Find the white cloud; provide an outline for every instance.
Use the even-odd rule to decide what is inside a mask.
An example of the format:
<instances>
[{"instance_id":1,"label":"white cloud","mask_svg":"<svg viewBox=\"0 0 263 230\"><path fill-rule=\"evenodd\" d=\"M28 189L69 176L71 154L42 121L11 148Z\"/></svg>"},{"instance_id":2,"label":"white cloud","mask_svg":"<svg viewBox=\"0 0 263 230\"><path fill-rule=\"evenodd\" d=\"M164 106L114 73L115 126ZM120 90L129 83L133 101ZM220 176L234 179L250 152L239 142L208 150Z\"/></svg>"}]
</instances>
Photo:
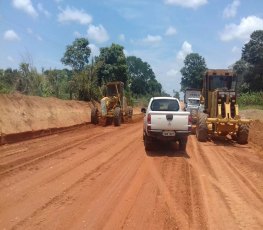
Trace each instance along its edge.
<instances>
[{"instance_id":1,"label":"white cloud","mask_svg":"<svg viewBox=\"0 0 263 230\"><path fill-rule=\"evenodd\" d=\"M162 37L158 35L155 36L151 35L147 35L147 37L143 39L143 42L147 43L151 43L151 44L155 43L159 43L162 39Z\"/></svg>"},{"instance_id":2,"label":"white cloud","mask_svg":"<svg viewBox=\"0 0 263 230\"><path fill-rule=\"evenodd\" d=\"M90 24L92 21L92 16L91 16L83 11L84 10L78 10L73 8L67 7L67 8L63 10L61 8L60 11L61 11L58 16L58 21L61 22L71 22L69 21L77 22L81 24Z\"/></svg>"},{"instance_id":3,"label":"white cloud","mask_svg":"<svg viewBox=\"0 0 263 230\"><path fill-rule=\"evenodd\" d=\"M88 39L91 39L97 42L97 43L101 43L105 42L109 40L109 36L105 28L101 25L98 26L90 25L87 31Z\"/></svg>"},{"instance_id":4,"label":"white cloud","mask_svg":"<svg viewBox=\"0 0 263 230\"><path fill-rule=\"evenodd\" d=\"M8 41L16 41L20 40L20 38L16 33L14 30L9 30L5 31L4 35L4 39Z\"/></svg>"},{"instance_id":5,"label":"white cloud","mask_svg":"<svg viewBox=\"0 0 263 230\"><path fill-rule=\"evenodd\" d=\"M236 16L238 6L240 5L240 1L239 0L235 0L231 3L233 4L226 5L228 6L224 9L223 13L223 17L226 18L231 18Z\"/></svg>"},{"instance_id":6,"label":"white cloud","mask_svg":"<svg viewBox=\"0 0 263 230\"><path fill-rule=\"evenodd\" d=\"M45 9L44 8L42 4L40 3L38 3L37 6L38 10L41 12L48 18L51 16L50 12Z\"/></svg>"},{"instance_id":7,"label":"white cloud","mask_svg":"<svg viewBox=\"0 0 263 230\"><path fill-rule=\"evenodd\" d=\"M31 16L33 17L37 17L38 15L37 11L36 11L31 2L31 0L13 0L13 6L16 8L25 12Z\"/></svg>"},{"instance_id":8,"label":"white cloud","mask_svg":"<svg viewBox=\"0 0 263 230\"><path fill-rule=\"evenodd\" d=\"M255 16L249 16L246 18L242 18L241 21L239 25L233 24L226 25L224 30L221 34L220 36L222 41L230 41L236 39L240 40L245 41L249 40L249 38L252 32L256 30L262 30L263 28L263 19Z\"/></svg>"},{"instance_id":9,"label":"white cloud","mask_svg":"<svg viewBox=\"0 0 263 230\"><path fill-rule=\"evenodd\" d=\"M169 27L168 28L165 33L166 36L171 36L176 34L177 33L176 28L175 28L171 26Z\"/></svg>"},{"instance_id":10,"label":"white cloud","mask_svg":"<svg viewBox=\"0 0 263 230\"><path fill-rule=\"evenodd\" d=\"M125 35L124 34L120 34L119 37L120 42L121 41L125 41Z\"/></svg>"},{"instance_id":11,"label":"white cloud","mask_svg":"<svg viewBox=\"0 0 263 230\"><path fill-rule=\"evenodd\" d=\"M91 51L91 56L95 57L93 56L99 56L100 52L99 48L94 44L89 44L88 46L90 47Z\"/></svg>"},{"instance_id":12,"label":"white cloud","mask_svg":"<svg viewBox=\"0 0 263 230\"><path fill-rule=\"evenodd\" d=\"M206 4L207 2L207 0L164 0L165 4L172 5L178 5L184 7L197 9L199 7Z\"/></svg>"},{"instance_id":13,"label":"white cloud","mask_svg":"<svg viewBox=\"0 0 263 230\"><path fill-rule=\"evenodd\" d=\"M193 52L192 47L192 45L186 41L185 40L181 48L181 49L177 54L177 60L180 61L184 61L185 57L189 54Z\"/></svg>"}]
</instances>

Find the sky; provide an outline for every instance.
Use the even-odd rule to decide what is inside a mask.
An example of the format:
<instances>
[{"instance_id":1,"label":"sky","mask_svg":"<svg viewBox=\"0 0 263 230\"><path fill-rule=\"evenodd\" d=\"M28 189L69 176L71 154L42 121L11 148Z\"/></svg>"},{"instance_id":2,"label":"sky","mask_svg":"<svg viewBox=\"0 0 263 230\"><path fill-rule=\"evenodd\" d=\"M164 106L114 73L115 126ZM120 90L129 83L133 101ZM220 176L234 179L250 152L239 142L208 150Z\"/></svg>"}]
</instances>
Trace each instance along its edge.
<instances>
[{"instance_id":1,"label":"sky","mask_svg":"<svg viewBox=\"0 0 263 230\"><path fill-rule=\"evenodd\" d=\"M12 68L18 70L20 62L28 62L34 66L40 71L44 69L54 69L71 68L63 65L60 61L64 54L67 45L71 45L76 38L83 37L88 39L92 52L91 56L98 56L100 48L109 46L113 43L118 44L124 47L125 56L136 56L149 64L153 70L157 79L162 85L164 91L172 95L174 90L179 92L181 77L180 70L184 65L184 59L188 53L197 53L205 59L208 68L227 68L240 59L243 46L249 41L251 33L256 30L263 30L263 0L48 0L44 1L36 0L0 0L0 69Z\"/></svg>"}]
</instances>

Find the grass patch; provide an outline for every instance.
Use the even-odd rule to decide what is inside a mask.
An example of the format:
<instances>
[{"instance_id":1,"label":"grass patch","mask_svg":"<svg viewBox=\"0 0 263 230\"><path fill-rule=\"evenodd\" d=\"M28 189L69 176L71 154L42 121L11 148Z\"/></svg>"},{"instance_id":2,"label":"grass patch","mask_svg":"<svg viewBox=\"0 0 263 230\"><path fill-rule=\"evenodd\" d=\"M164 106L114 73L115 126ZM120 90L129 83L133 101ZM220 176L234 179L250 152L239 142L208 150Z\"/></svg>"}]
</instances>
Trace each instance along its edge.
<instances>
[{"instance_id":1,"label":"grass patch","mask_svg":"<svg viewBox=\"0 0 263 230\"><path fill-rule=\"evenodd\" d=\"M263 92L254 92L250 93L244 93L240 95L237 101L240 108L243 109L263 109Z\"/></svg>"}]
</instances>

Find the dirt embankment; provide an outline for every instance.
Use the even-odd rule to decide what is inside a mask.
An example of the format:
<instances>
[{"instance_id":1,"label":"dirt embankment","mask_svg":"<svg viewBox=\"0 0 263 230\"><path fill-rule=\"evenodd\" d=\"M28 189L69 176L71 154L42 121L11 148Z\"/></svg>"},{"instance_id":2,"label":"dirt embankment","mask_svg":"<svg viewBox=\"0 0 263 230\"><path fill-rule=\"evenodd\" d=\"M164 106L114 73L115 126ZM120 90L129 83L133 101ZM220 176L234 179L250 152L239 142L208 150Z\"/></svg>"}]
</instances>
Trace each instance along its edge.
<instances>
[{"instance_id":1,"label":"dirt embankment","mask_svg":"<svg viewBox=\"0 0 263 230\"><path fill-rule=\"evenodd\" d=\"M250 124L249 135L249 143L252 143L262 158L263 156L263 131L262 133L263 127L263 110L255 109L250 109L246 110L242 110L240 113L242 117L251 119L254 121Z\"/></svg>"},{"instance_id":2,"label":"dirt embankment","mask_svg":"<svg viewBox=\"0 0 263 230\"><path fill-rule=\"evenodd\" d=\"M41 130L48 130L72 126L90 122L90 112L93 105L92 103L77 101L62 100L55 98L46 98L34 96L27 96L19 94L4 94L0 96L0 129L1 137L12 134L23 133L30 133L35 132Z\"/></svg>"},{"instance_id":3,"label":"dirt embankment","mask_svg":"<svg viewBox=\"0 0 263 230\"><path fill-rule=\"evenodd\" d=\"M55 98L46 98L34 96L27 96L19 94L1 94L0 99L0 143L15 142L19 133L21 140L45 135L51 133L57 132L57 130L62 130L65 128L83 124L90 122L90 113L93 106L92 102L86 102L70 100L62 100ZM240 112L243 117L253 119L253 122L250 126L250 131L249 142L256 144L259 148L259 152L263 151L263 134L261 130L263 129L263 110L243 110ZM140 114L140 108L134 108L134 114ZM22 132L25 135L20 135Z\"/></svg>"}]
</instances>

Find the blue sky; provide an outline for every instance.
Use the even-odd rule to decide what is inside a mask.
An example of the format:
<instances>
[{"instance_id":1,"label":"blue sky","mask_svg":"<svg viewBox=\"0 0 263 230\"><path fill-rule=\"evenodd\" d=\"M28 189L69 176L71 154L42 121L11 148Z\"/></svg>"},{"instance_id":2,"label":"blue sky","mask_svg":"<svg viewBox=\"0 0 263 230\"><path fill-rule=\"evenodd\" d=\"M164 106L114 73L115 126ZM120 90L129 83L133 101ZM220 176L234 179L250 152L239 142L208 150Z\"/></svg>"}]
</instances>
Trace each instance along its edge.
<instances>
[{"instance_id":1,"label":"blue sky","mask_svg":"<svg viewBox=\"0 0 263 230\"><path fill-rule=\"evenodd\" d=\"M123 0L48 0L44 1L32 0L0 0L0 68L19 68L19 62L29 62L39 69L64 68L60 61L65 51L67 45L72 44L76 37L86 37L89 41L93 56L99 54L100 47L106 47L114 43L124 46L126 56L134 55L149 63L154 71L157 79L162 85L166 92L172 94L172 90L180 90L180 83L181 77L180 70L183 65L183 60L188 53L194 52L198 53L205 58L208 68L227 68L236 61L240 59L242 47L249 41L250 34L255 30L259 29L263 30L263 0Z\"/></svg>"}]
</instances>

